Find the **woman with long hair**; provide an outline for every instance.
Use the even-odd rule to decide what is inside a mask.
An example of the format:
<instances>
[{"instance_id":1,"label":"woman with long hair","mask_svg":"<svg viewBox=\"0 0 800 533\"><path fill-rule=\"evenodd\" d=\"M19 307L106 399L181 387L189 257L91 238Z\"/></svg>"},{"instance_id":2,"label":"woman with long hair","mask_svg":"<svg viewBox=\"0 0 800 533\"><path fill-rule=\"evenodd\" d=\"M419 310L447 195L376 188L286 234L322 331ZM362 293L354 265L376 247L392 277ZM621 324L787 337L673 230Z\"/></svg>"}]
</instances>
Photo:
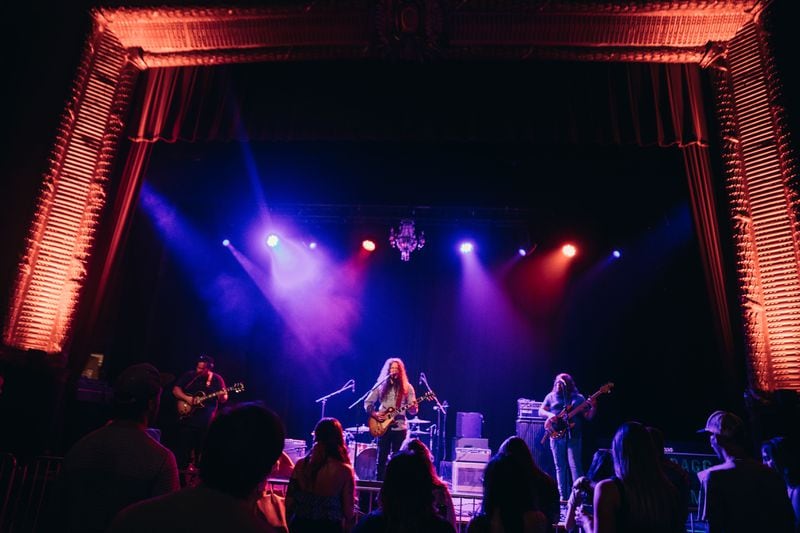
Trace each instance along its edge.
<instances>
[{"instance_id":1,"label":"woman with long hair","mask_svg":"<svg viewBox=\"0 0 800 533\"><path fill-rule=\"evenodd\" d=\"M467 528L468 533L545 533L551 530L551 525L544 512L537 508L531 497L531 471L521 467L514 457L499 452L487 463L484 474L482 512L471 520Z\"/></svg>"},{"instance_id":2,"label":"woman with long hair","mask_svg":"<svg viewBox=\"0 0 800 533\"><path fill-rule=\"evenodd\" d=\"M531 484L531 498L534 504L534 508L543 512L551 525L558 523L560 516L560 504L557 484L553 478L542 470L536 463L530 449L525 441L517 436L511 436L506 439L498 449L498 453L507 455L513 458L524 471L529 472L529 480Z\"/></svg>"},{"instance_id":3,"label":"woman with long hair","mask_svg":"<svg viewBox=\"0 0 800 533\"><path fill-rule=\"evenodd\" d=\"M615 475L612 479L600 481L595 488L593 518L580 514L578 518L585 530L596 533L638 531L646 531L656 533L677 533L685 530L677 490L669 481L663 472L651 438L645 426L637 422L625 422L616 432L612 446Z\"/></svg>"},{"instance_id":4,"label":"woman with long hair","mask_svg":"<svg viewBox=\"0 0 800 533\"><path fill-rule=\"evenodd\" d=\"M407 413L413 416L418 412L414 387L409 383L404 363L400 358L393 357L386 360L373 388L365 399L364 408L371 418L380 423L385 422L387 410L407 407ZM407 435L407 429L405 413L395 416L390 425L378 440L377 479L383 480L389 455L399 451Z\"/></svg>"},{"instance_id":5,"label":"woman with long hair","mask_svg":"<svg viewBox=\"0 0 800 533\"><path fill-rule=\"evenodd\" d=\"M355 475L349 459L342 427L336 418L323 418L317 424L314 431L314 444L309 454L298 461L293 470L287 493L286 503L289 528L292 533L325 532L338 533L350 530L354 521Z\"/></svg>"},{"instance_id":6,"label":"woman with long hair","mask_svg":"<svg viewBox=\"0 0 800 533\"><path fill-rule=\"evenodd\" d=\"M451 494L447 485L438 475L429 449L420 439L414 438L405 442L402 449L421 458L429 471L433 482L433 505L436 515L448 521L455 527L457 527L454 505Z\"/></svg>"},{"instance_id":7,"label":"woman with long hair","mask_svg":"<svg viewBox=\"0 0 800 533\"><path fill-rule=\"evenodd\" d=\"M437 516L433 507L433 477L422 456L405 451L394 455L388 464L385 477L380 494L380 508L370 513L360 520L353 533L456 533L452 524Z\"/></svg>"}]
</instances>

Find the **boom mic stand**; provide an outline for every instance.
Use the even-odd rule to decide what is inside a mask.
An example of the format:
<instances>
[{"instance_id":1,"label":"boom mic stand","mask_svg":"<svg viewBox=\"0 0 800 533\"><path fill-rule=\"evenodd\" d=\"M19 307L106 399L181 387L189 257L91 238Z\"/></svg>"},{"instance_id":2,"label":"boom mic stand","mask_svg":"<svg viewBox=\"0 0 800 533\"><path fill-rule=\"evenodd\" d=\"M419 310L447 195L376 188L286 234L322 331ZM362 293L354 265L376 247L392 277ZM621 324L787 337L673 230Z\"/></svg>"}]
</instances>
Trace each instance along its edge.
<instances>
[{"instance_id":1,"label":"boom mic stand","mask_svg":"<svg viewBox=\"0 0 800 533\"><path fill-rule=\"evenodd\" d=\"M445 460L446 450L446 444L444 439L446 438L446 421L447 413L446 409L448 406L446 400L443 405L439 400L437 396L433 393L433 398L436 404L433 409L437 411L436 435L437 433L436 445L432 447L437 469L441 461ZM428 392L433 392L424 373L420 374L420 380L425 386Z\"/></svg>"},{"instance_id":2,"label":"boom mic stand","mask_svg":"<svg viewBox=\"0 0 800 533\"><path fill-rule=\"evenodd\" d=\"M353 379L351 379L346 383L339 389L327 395L315 400L315 403L321 403L321 418L325 418L325 410L326 404L328 399L344 391L349 388L354 391L355 383Z\"/></svg>"},{"instance_id":3,"label":"boom mic stand","mask_svg":"<svg viewBox=\"0 0 800 533\"><path fill-rule=\"evenodd\" d=\"M369 390L358 399L349 406L348 409L351 409L358 404L364 400L365 400L368 395L384 383L391 377L388 374L386 377L378 382Z\"/></svg>"}]
</instances>

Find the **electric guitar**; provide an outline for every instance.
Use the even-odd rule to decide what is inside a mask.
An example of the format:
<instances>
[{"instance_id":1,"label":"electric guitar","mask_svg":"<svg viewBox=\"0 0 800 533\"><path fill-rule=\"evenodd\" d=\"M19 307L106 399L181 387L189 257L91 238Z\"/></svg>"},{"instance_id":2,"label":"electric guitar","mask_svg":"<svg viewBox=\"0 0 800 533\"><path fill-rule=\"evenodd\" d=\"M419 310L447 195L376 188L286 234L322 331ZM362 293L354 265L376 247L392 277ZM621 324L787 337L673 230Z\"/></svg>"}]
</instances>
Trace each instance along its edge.
<instances>
[{"instance_id":1,"label":"electric guitar","mask_svg":"<svg viewBox=\"0 0 800 533\"><path fill-rule=\"evenodd\" d=\"M242 383L236 383L231 386L220 390L210 394L207 394L201 391L191 395L197 400L192 404L180 399L177 400L177 410L179 418L185 418L191 415L196 409L204 407L204 402L211 399L225 394L230 392L240 393L246 389Z\"/></svg>"},{"instance_id":2,"label":"electric guitar","mask_svg":"<svg viewBox=\"0 0 800 533\"><path fill-rule=\"evenodd\" d=\"M388 429L398 415L402 414L409 409L415 407L420 403L427 400L432 400L436 395L430 390L422 396L417 398L415 401L396 409L392 407L381 413L387 417L381 422L370 416L368 420L369 432L374 437L379 437L385 434Z\"/></svg>"},{"instance_id":3,"label":"electric guitar","mask_svg":"<svg viewBox=\"0 0 800 533\"><path fill-rule=\"evenodd\" d=\"M570 420L575 416L590 408L591 405L601 394L610 393L614 386L614 383L610 382L601 387L586 400L577 406L567 406L559 413L547 419L544 425L544 434L541 440L542 445L548 438L557 439L562 438L575 424Z\"/></svg>"}]
</instances>

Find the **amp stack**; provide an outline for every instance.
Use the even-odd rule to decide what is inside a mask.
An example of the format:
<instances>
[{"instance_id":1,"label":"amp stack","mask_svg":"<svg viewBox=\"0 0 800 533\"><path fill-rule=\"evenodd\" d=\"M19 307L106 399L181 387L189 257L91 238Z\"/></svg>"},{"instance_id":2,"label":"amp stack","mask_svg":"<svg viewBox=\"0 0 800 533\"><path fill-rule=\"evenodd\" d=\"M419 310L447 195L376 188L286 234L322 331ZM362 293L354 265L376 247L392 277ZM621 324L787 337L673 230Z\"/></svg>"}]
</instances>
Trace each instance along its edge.
<instances>
[{"instance_id":1,"label":"amp stack","mask_svg":"<svg viewBox=\"0 0 800 533\"><path fill-rule=\"evenodd\" d=\"M555 470L548 441L541 442L544 432L544 423L546 418L538 416L538 411L542 402L535 400L523 398L519 398L517 401L516 435L524 440L530 449L534 458L535 463L545 472L555 479Z\"/></svg>"},{"instance_id":2,"label":"amp stack","mask_svg":"<svg viewBox=\"0 0 800 533\"><path fill-rule=\"evenodd\" d=\"M452 459L452 482L453 492L460 493L481 494L483 471L491 456L488 439L482 437L483 417L482 413L466 412L458 412L456 418L456 435L453 440Z\"/></svg>"}]
</instances>

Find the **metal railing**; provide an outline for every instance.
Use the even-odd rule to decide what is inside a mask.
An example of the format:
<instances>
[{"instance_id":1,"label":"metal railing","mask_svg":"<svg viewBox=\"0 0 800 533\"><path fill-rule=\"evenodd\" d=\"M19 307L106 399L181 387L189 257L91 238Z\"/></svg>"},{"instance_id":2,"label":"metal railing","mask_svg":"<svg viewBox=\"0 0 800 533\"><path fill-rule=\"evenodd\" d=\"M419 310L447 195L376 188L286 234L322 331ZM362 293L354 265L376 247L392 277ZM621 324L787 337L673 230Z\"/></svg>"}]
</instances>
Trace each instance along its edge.
<instances>
[{"instance_id":1,"label":"metal railing","mask_svg":"<svg viewBox=\"0 0 800 533\"><path fill-rule=\"evenodd\" d=\"M0 533L35 533L46 528L42 521L53 496L53 483L60 473L62 458L45 456L35 458L28 463L20 464L12 454L0 453ZM480 512L482 501L481 494L453 492L452 496L459 533L465 533L470 520ZM357 481L356 486L357 499L356 504L356 514L359 518L373 511L377 506L381 483L372 481ZM707 523L697 520L697 508L691 508L686 527L687 533L707 533ZM289 480L280 478L270 478L267 483L266 489L284 497ZM563 531L563 524L558 531Z\"/></svg>"}]
</instances>

